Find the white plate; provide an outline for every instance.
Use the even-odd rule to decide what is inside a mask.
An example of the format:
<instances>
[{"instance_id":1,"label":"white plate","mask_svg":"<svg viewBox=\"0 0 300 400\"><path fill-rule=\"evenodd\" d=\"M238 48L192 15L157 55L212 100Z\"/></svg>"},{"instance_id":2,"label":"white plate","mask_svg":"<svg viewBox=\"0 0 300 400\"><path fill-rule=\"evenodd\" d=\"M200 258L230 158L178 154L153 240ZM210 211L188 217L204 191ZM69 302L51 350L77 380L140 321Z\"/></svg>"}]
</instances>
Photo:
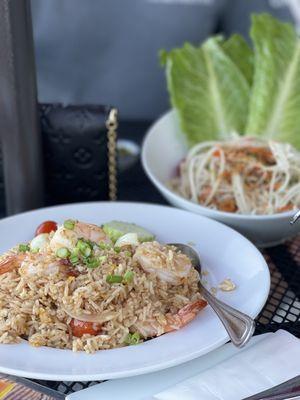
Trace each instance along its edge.
<instances>
[{"instance_id":1,"label":"white plate","mask_svg":"<svg viewBox=\"0 0 300 400\"><path fill-rule=\"evenodd\" d=\"M19 242L23 242L31 238L37 225L45 220L50 219L60 222L68 218L75 218L99 224L114 219L137 223L156 234L159 241L166 242L193 242L200 253L204 268L208 269L210 284L216 285L228 276L238 285L234 292L220 293L220 297L229 304L254 317L260 312L267 298L270 285L269 270L261 254L248 240L233 230L215 221L184 211L169 207L136 203L117 203L99 202L59 206L25 213L0 221L1 253ZM142 374L174 366L207 353L228 341L228 337L222 325L208 306L192 323L178 331L170 333L136 346L100 351L93 355L43 347L37 348L31 347L25 341L15 345L0 345L0 372L37 379L77 381L112 379Z\"/></svg>"}]
</instances>

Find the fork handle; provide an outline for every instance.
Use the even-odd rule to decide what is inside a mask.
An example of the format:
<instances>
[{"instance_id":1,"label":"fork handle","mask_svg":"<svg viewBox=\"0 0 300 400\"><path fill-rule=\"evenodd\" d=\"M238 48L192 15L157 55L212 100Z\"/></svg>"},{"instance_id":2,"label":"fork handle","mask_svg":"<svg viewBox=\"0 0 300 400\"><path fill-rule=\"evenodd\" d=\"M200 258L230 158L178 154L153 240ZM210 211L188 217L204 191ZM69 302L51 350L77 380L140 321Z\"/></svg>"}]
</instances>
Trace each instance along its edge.
<instances>
[{"instance_id":1,"label":"fork handle","mask_svg":"<svg viewBox=\"0 0 300 400\"><path fill-rule=\"evenodd\" d=\"M221 301L214 296L199 282L199 288L201 293L204 298L213 309L216 313L224 326L233 344L237 347L241 348L249 341L253 334L255 329L255 322L252 318L245 314L235 309Z\"/></svg>"}]
</instances>

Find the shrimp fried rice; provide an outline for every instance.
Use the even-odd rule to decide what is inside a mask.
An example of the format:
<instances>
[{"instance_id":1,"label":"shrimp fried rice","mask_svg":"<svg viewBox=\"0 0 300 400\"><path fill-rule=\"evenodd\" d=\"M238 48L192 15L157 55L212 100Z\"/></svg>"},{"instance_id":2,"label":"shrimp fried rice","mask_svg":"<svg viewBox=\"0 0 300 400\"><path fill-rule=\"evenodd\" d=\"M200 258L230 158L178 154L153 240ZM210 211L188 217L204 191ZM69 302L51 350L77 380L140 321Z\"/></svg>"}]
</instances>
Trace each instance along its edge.
<instances>
[{"instance_id":1,"label":"shrimp fried rice","mask_svg":"<svg viewBox=\"0 0 300 400\"><path fill-rule=\"evenodd\" d=\"M110 237L101 227L69 219L61 226L51 231L46 230L35 237L31 242L17 246L0 257L0 343L8 344L19 342L25 338L32 346L46 346L90 353L100 350L132 345L180 328L190 322L206 304L199 293L198 286L199 275L186 256L177 252L174 248L160 244L154 240L142 243L135 232L123 234L117 241L112 241Z\"/></svg>"}]
</instances>

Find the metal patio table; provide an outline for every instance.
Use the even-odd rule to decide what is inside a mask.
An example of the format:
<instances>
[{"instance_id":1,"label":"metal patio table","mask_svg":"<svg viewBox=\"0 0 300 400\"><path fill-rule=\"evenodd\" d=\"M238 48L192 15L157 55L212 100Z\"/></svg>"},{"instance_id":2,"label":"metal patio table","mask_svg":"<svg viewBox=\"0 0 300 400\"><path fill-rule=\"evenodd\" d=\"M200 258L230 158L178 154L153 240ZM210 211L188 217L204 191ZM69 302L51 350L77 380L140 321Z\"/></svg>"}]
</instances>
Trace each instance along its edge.
<instances>
[{"instance_id":1,"label":"metal patio table","mask_svg":"<svg viewBox=\"0 0 300 400\"><path fill-rule=\"evenodd\" d=\"M269 266L271 274L271 288L267 302L265 306L257 318L256 329L255 334L260 334L268 332L274 332L279 329L284 329L300 338L300 235L282 245L263 250L263 253ZM129 169L119 174L119 193L118 200L123 201L138 201L162 204L167 204L145 175L138 159L135 164ZM68 394L85 388L100 382L60 382L33 380L9 377L30 386L43 393L50 395L55 398L62 399ZM131 139L140 144L149 123L132 122L121 123L120 128L120 138Z\"/></svg>"}]
</instances>

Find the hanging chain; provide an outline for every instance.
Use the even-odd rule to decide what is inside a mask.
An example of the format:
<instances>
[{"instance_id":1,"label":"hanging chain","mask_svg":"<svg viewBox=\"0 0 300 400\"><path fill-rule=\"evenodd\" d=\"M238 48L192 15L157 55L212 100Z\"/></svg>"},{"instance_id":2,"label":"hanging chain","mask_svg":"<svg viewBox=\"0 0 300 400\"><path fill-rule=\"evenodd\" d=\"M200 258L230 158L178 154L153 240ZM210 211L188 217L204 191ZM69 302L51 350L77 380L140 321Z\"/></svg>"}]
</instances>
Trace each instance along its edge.
<instances>
[{"instance_id":1,"label":"hanging chain","mask_svg":"<svg viewBox=\"0 0 300 400\"><path fill-rule=\"evenodd\" d=\"M107 143L108 149L108 182L109 200L113 201L117 200L117 150L116 145L117 141L118 113L117 109L112 108L109 113L106 123L108 144Z\"/></svg>"}]
</instances>

